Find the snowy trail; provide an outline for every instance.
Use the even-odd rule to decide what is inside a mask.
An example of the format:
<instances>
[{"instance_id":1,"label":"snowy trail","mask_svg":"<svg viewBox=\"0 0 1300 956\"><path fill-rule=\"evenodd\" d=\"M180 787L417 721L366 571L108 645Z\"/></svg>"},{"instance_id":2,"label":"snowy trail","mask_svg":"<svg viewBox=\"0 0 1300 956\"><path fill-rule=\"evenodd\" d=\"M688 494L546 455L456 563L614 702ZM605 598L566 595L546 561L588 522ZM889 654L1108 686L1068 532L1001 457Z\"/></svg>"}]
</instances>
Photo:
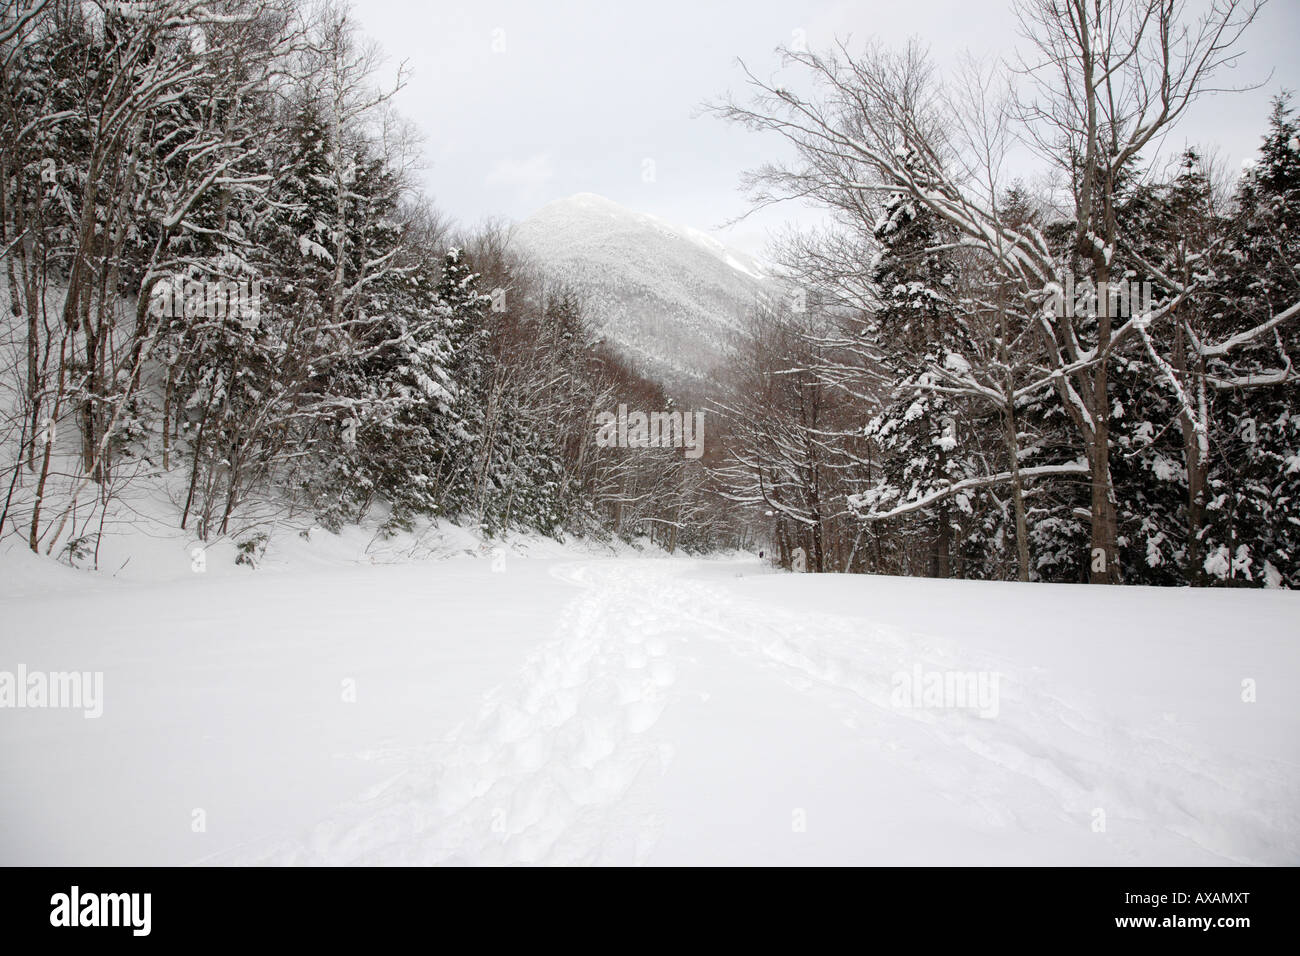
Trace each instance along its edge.
<instances>
[{"instance_id":1,"label":"snowy trail","mask_svg":"<svg viewBox=\"0 0 1300 956\"><path fill-rule=\"evenodd\" d=\"M1035 666L855 618L775 606L709 581L710 562L606 560L562 564L551 573L581 590L565 608L552 640L534 650L514 677L488 693L478 714L433 746L391 755L395 773L299 836L218 856L208 862L462 864L619 864L692 862L1019 863L1296 863L1295 762L1207 751L1172 726L1158 735L1110 718L1083 699L1066 700ZM918 664L928 670L998 671L1003 677L1000 715L988 721L967 710L898 709L891 704L891 677ZM1098 807L1108 815L1106 833L1091 826Z\"/></svg>"},{"instance_id":2,"label":"snowy trail","mask_svg":"<svg viewBox=\"0 0 1300 956\"><path fill-rule=\"evenodd\" d=\"M652 848L662 819L634 798L639 781L664 772L672 756L672 746L649 734L667 704L676 675L675 650L687 640L675 615L628 602L629 590L674 573L667 563L633 561L624 563L561 565L555 575L583 589L563 613L555 639L531 655L515 679L489 692L478 717L454 730L442 746L406 756L409 766L311 830L306 842L282 842L240 862L400 864L641 863Z\"/></svg>"}]
</instances>

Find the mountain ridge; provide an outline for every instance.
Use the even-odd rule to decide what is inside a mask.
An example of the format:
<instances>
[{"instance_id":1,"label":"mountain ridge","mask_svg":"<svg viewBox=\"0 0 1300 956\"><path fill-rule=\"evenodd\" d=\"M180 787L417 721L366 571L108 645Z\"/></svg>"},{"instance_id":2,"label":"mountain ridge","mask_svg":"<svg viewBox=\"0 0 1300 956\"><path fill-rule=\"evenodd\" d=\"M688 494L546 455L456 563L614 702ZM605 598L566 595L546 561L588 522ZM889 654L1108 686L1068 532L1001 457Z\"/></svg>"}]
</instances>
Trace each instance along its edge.
<instances>
[{"instance_id":1,"label":"mountain ridge","mask_svg":"<svg viewBox=\"0 0 1300 956\"><path fill-rule=\"evenodd\" d=\"M641 373L676 391L714 391L717 371L732 355L756 305L768 295L774 281L760 262L700 230L630 209L594 193L580 193L545 205L516 226L513 236L517 246L547 274L574 288L589 304L596 331Z\"/></svg>"}]
</instances>

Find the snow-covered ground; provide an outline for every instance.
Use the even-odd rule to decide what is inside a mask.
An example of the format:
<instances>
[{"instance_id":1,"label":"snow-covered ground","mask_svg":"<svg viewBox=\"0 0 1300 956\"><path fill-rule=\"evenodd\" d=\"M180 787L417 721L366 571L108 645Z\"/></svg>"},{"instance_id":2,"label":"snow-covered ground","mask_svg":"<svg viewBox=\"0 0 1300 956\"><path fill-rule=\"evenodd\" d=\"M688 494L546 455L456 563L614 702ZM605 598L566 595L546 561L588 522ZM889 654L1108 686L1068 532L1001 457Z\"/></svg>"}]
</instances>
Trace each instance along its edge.
<instances>
[{"instance_id":1,"label":"snow-covered ground","mask_svg":"<svg viewBox=\"0 0 1300 956\"><path fill-rule=\"evenodd\" d=\"M1300 595L1276 592L1114 589L774 573L754 558L706 560L621 555L532 543L528 554L360 564L347 538L270 555L258 572L215 561L200 575L178 560L176 574L89 575L12 551L0 556L0 671L103 671L102 717L70 709L0 709L0 864L371 863L1300 864L1300 795ZM995 708L902 706L901 677L918 673L997 675ZM1255 702L1243 701L1243 681L1254 681Z\"/></svg>"}]
</instances>

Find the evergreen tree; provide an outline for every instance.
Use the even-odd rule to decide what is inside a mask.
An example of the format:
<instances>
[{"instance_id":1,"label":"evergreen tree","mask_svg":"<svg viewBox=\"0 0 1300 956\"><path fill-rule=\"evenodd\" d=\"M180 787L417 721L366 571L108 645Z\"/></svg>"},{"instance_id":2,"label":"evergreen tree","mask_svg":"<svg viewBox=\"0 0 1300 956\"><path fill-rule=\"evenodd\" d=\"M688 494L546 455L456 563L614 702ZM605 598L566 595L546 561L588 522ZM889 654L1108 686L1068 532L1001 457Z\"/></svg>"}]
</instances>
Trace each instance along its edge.
<instances>
[{"instance_id":1,"label":"evergreen tree","mask_svg":"<svg viewBox=\"0 0 1300 956\"><path fill-rule=\"evenodd\" d=\"M884 410L867 424L864 435L879 447L881 480L862 500L875 504L916 500L967 475L960 444L962 410L939 389L933 366L945 364L961 347L961 330L955 315L960 306L955 297L957 267L950 253L935 251L945 234L933 215L917 206L906 194L895 193L888 200L874 234L881 251L871 273L880 302L869 331L882 345L883 361L897 382ZM927 530L917 529L915 519L901 519L896 525L908 525L921 535L929 552L927 574L950 577L954 522L948 500L922 512Z\"/></svg>"},{"instance_id":2,"label":"evergreen tree","mask_svg":"<svg viewBox=\"0 0 1300 956\"><path fill-rule=\"evenodd\" d=\"M1300 321L1279 325L1272 336L1262 337L1231 361L1211 359L1206 372L1214 385L1219 410L1210 439L1217 456L1209 490L1211 511L1204 550L1205 573L1227 583L1249 583L1293 587L1300 583L1296 561L1300 551L1300 526L1294 517L1300 497L1300 390L1292 363L1300 352ZM1222 304L1214 317L1215 331L1224 336L1267 320L1300 300L1300 126L1285 96L1276 99L1257 163L1244 174L1238 193L1238 208L1219 291Z\"/></svg>"}]
</instances>

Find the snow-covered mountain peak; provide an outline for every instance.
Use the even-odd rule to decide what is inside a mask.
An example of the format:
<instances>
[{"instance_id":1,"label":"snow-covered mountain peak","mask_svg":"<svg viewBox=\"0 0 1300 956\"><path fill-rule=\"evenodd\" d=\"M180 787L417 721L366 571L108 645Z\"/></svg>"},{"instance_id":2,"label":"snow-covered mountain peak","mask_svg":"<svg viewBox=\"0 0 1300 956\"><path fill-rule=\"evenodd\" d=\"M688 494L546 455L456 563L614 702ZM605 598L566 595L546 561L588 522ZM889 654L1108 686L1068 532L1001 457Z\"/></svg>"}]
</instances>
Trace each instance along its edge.
<instances>
[{"instance_id":1,"label":"snow-covered mountain peak","mask_svg":"<svg viewBox=\"0 0 1300 956\"><path fill-rule=\"evenodd\" d=\"M541 209L529 219L562 219L568 217L579 218L601 216L632 226L638 225L669 237L685 239L703 249L715 258L747 276L761 281L770 278L768 270L754 257L729 247L725 243L706 231L694 227L676 224L650 213L638 212L596 193L582 192L566 198L553 201Z\"/></svg>"},{"instance_id":2,"label":"snow-covered mountain peak","mask_svg":"<svg viewBox=\"0 0 1300 956\"><path fill-rule=\"evenodd\" d=\"M715 369L725 361L756 302L768 292L767 273L759 262L700 229L674 224L651 214L634 211L595 193L581 193L548 204L517 226L516 243L547 272L577 289L587 298L597 330L644 373L669 385L697 387L713 381Z\"/></svg>"}]
</instances>

